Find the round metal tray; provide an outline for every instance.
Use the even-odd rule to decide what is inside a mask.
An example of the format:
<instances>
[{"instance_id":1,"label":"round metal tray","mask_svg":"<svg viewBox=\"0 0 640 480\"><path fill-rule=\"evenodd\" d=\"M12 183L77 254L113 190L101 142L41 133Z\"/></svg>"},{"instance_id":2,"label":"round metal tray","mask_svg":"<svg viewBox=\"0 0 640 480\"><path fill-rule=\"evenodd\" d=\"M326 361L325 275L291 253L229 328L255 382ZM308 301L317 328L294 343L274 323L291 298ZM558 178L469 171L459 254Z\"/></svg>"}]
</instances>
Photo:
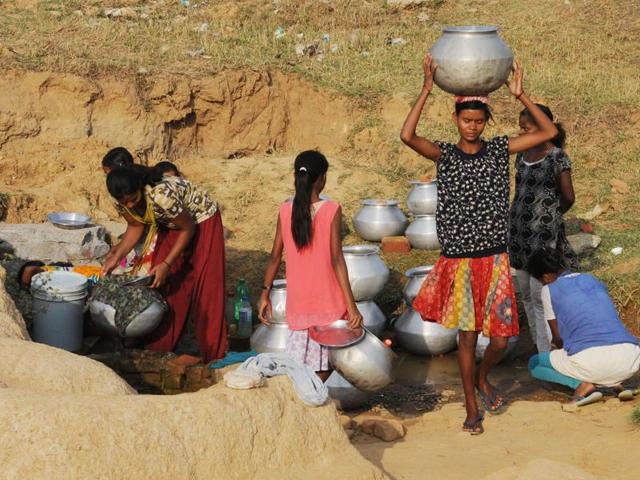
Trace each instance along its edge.
<instances>
[{"instance_id":1,"label":"round metal tray","mask_svg":"<svg viewBox=\"0 0 640 480\"><path fill-rule=\"evenodd\" d=\"M92 223L92 219L87 215L81 213L71 212L53 212L48 215L48 220L54 225L59 228L68 229L77 229L84 228Z\"/></svg>"},{"instance_id":2,"label":"round metal tray","mask_svg":"<svg viewBox=\"0 0 640 480\"><path fill-rule=\"evenodd\" d=\"M348 325L348 321L344 320L337 320L326 326L315 326L309 328L309 334L310 338L319 344L328 347L346 347L354 344L361 340L364 336L365 332L363 328L351 329Z\"/></svg>"}]
</instances>

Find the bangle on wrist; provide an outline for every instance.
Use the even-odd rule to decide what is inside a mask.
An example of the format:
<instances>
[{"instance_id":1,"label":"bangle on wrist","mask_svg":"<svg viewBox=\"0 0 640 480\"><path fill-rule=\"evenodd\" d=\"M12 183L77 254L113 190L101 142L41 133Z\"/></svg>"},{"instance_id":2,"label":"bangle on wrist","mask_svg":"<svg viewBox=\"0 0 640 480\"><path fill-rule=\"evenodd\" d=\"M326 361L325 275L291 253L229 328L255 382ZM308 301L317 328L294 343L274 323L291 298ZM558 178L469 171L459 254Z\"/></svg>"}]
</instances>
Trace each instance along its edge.
<instances>
[{"instance_id":1,"label":"bangle on wrist","mask_svg":"<svg viewBox=\"0 0 640 480\"><path fill-rule=\"evenodd\" d=\"M164 260L160 263L163 263L168 267L170 268L171 266L171 264L165 260Z\"/></svg>"},{"instance_id":2,"label":"bangle on wrist","mask_svg":"<svg viewBox=\"0 0 640 480\"><path fill-rule=\"evenodd\" d=\"M521 93L515 96L516 100L519 100L522 95L525 94L524 89Z\"/></svg>"}]
</instances>

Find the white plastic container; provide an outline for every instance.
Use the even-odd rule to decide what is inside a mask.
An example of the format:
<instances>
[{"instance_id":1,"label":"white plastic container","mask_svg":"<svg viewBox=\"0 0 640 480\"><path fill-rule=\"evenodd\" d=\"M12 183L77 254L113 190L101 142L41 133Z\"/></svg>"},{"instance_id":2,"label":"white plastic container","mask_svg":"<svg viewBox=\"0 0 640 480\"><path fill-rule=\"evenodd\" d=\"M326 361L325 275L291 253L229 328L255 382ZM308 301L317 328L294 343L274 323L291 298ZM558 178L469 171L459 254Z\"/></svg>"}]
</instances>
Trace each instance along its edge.
<instances>
[{"instance_id":1,"label":"white plastic container","mask_svg":"<svg viewBox=\"0 0 640 480\"><path fill-rule=\"evenodd\" d=\"M88 282L87 278L77 273L62 271L42 272L34 276L31 283L31 290L33 297L33 337L34 341L74 352L78 351L82 348L83 330L83 318Z\"/></svg>"}]
</instances>

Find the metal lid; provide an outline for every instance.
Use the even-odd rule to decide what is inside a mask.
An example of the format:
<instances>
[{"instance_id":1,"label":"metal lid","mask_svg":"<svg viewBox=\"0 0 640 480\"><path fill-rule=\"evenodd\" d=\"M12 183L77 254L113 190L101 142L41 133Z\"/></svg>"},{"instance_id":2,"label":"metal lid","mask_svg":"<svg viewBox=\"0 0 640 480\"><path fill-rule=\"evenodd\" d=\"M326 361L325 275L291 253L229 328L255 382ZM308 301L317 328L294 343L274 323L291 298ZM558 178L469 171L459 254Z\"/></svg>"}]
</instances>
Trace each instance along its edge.
<instances>
[{"instance_id":1,"label":"metal lid","mask_svg":"<svg viewBox=\"0 0 640 480\"><path fill-rule=\"evenodd\" d=\"M470 25L468 26L450 26L443 28L443 33L468 33L475 34L490 33L494 33L498 31L498 27L489 25Z\"/></svg>"}]
</instances>

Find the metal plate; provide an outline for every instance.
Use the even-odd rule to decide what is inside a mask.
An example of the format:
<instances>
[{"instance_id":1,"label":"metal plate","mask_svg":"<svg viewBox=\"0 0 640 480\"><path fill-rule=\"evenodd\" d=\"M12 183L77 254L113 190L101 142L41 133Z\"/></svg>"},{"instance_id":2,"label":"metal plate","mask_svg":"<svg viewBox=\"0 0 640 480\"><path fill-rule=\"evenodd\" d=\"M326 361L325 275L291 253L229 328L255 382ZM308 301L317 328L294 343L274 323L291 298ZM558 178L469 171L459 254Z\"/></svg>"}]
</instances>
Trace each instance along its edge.
<instances>
[{"instance_id":1,"label":"metal plate","mask_svg":"<svg viewBox=\"0 0 640 480\"><path fill-rule=\"evenodd\" d=\"M365 336L364 328L352 329L348 326L348 321L344 320L338 320L326 326L314 326L309 328L309 335L311 339L321 345L329 347L346 347L355 344Z\"/></svg>"},{"instance_id":2,"label":"metal plate","mask_svg":"<svg viewBox=\"0 0 640 480\"><path fill-rule=\"evenodd\" d=\"M68 229L77 229L86 227L92 223L92 219L87 215L75 212L53 212L48 215L48 220L54 225L59 228Z\"/></svg>"}]
</instances>

